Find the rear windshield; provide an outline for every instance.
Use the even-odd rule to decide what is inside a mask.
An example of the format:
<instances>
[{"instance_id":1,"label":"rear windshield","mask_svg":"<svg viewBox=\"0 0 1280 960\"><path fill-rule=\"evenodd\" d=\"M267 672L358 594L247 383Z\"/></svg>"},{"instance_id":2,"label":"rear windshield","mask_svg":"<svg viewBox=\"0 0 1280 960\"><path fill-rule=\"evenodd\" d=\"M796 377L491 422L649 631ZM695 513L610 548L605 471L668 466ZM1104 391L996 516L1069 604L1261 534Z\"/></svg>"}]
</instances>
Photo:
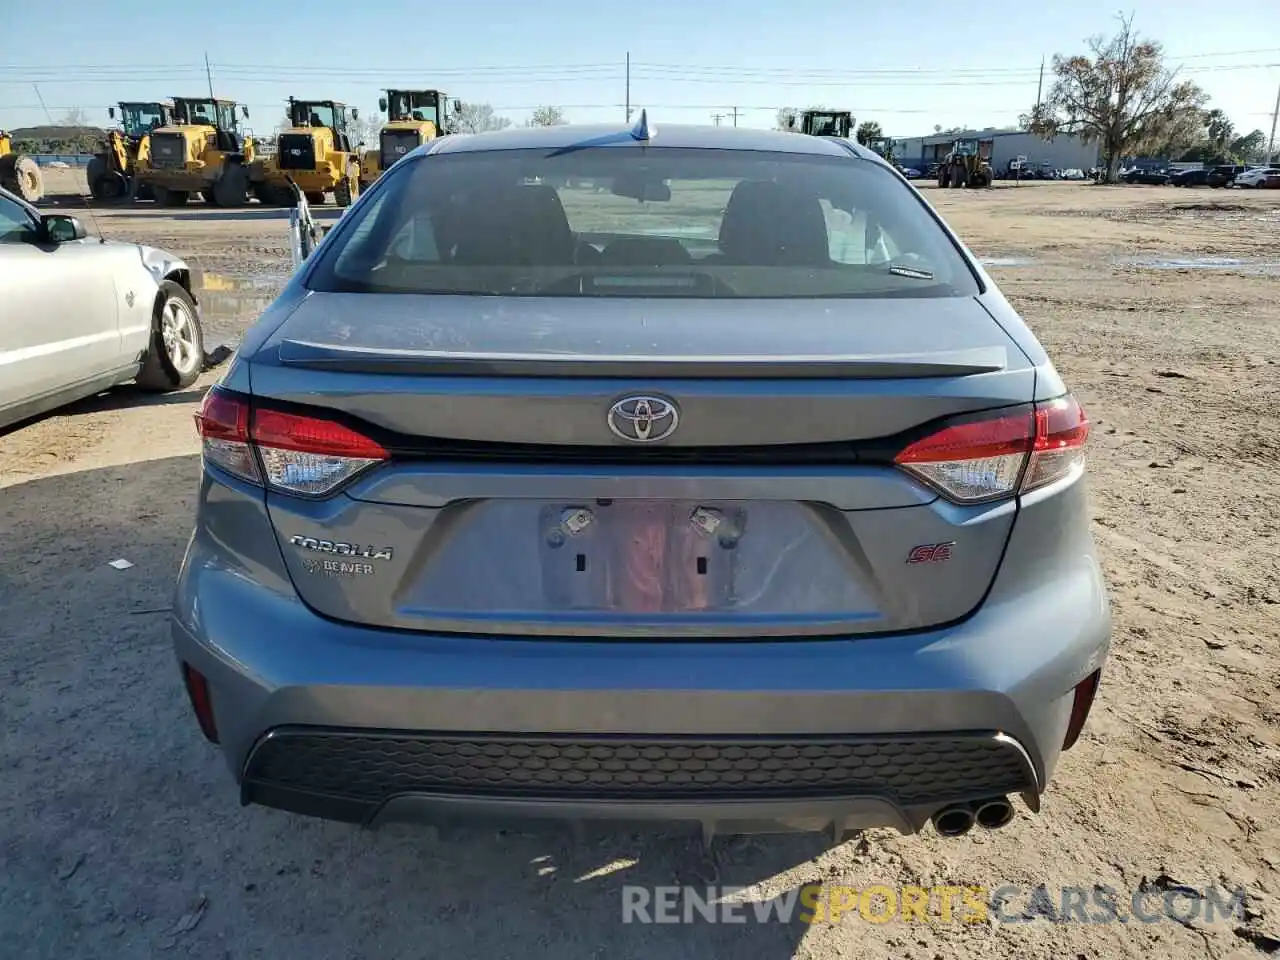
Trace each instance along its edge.
<instances>
[{"instance_id":1,"label":"rear windshield","mask_svg":"<svg viewBox=\"0 0 1280 960\"><path fill-rule=\"evenodd\" d=\"M311 289L334 292L423 293L515 296L783 298L972 296L980 291L971 270L915 192L877 163L858 159L711 149L600 147L551 151L516 150L424 156L396 167L370 198L342 220L307 283Z\"/></svg>"}]
</instances>

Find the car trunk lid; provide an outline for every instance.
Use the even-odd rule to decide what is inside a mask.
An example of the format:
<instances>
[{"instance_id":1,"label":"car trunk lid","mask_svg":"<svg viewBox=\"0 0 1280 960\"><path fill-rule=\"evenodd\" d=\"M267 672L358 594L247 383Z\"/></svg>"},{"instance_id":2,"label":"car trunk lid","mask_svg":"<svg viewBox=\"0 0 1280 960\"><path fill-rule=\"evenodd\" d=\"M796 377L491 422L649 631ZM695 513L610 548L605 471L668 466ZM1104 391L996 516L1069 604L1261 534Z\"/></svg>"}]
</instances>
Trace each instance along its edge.
<instances>
[{"instance_id":1,"label":"car trunk lid","mask_svg":"<svg viewBox=\"0 0 1280 960\"><path fill-rule=\"evenodd\" d=\"M314 501L271 491L267 503L287 564L303 600L325 616L412 630L494 635L674 638L837 635L917 629L961 618L977 606L994 576L1016 509L1014 502L959 507L891 464L895 447L939 418L1029 402L1036 371L981 305L969 298L735 302L637 301L609 298L570 300L312 294L251 360L255 402L333 418L374 436L391 454L336 495ZM645 444L610 426L615 411L638 397L669 404L679 420L667 437Z\"/></svg>"}]
</instances>

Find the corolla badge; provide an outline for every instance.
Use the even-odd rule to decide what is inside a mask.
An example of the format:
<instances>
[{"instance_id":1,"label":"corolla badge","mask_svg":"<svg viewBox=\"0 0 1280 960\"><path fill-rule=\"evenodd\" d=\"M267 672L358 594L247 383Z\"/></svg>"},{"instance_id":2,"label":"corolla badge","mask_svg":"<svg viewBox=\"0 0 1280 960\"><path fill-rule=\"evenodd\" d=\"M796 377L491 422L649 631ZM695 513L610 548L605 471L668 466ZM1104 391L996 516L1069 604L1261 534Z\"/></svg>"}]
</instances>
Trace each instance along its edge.
<instances>
[{"instance_id":1,"label":"corolla badge","mask_svg":"<svg viewBox=\"0 0 1280 960\"><path fill-rule=\"evenodd\" d=\"M674 402L657 396L638 395L625 397L614 403L608 411L607 422L610 430L621 439L638 443L656 442L670 437L679 425L679 414Z\"/></svg>"},{"instance_id":2,"label":"corolla badge","mask_svg":"<svg viewBox=\"0 0 1280 960\"><path fill-rule=\"evenodd\" d=\"M343 557L376 560L391 560L394 554L391 547L375 547L304 536L290 537L291 544L302 549Z\"/></svg>"}]
</instances>

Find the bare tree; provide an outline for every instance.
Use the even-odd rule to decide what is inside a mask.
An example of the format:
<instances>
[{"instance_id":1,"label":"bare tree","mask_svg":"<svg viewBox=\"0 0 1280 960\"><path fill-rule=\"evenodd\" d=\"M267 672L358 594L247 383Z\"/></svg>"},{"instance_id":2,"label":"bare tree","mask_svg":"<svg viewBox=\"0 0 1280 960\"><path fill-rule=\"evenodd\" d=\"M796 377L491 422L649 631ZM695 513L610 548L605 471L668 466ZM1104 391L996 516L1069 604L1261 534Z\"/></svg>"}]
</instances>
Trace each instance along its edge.
<instances>
[{"instance_id":1,"label":"bare tree","mask_svg":"<svg viewBox=\"0 0 1280 960\"><path fill-rule=\"evenodd\" d=\"M349 135L354 145L363 143L365 149L374 150L378 149L382 124L380 113L376 110L362 111L359 119L351 121L349 125Z\"/></svg>"},{"instance_id":2,"label":"bare tree","mask_svg":"<svg viewBox=\"0 0 1280 960\"><path fill-rule=\"evenodd\" d=\"M453 127L460 132L467 133L478 133L505 129L511 125L511 119L496 115L492 105L485 103L464 103L454 116L453 121Z\"/></svg>"},{"instance_id":3,"label":"bare tree","mask_svg":"<svg viewBox=\"0 0 1280 960\"><path fill-rule=\"evenodd\" d=\"M82 127L88 125L88 117L86 111L78 105L67 110L60 123L61 126L72 127Z\"/></svg>"},{"instance_id":4,"label":"bare tree","mask_svg":"<svg viewBox=\"0 0 1280 960\"><path fill-rule=\"evenodd\" d=\"M1070 56L1054 55L1053 64L1054 82L1045 99L1020 120L1023 127L1049 140L1061 134L1077 134L1086 142L1100 143L1107 182L1116 183L1121 159L1157 145L1180 141L1194 142L1203 122L1202 108L1208 97L1193 81L1179 80L1177 71L1166 68L1161 44L1143 38L1133 29L1132 17L1120 16L1120 29L1111 39L1096 35L1087 41L1088 54Z\"/></svg>"},{"instance_id":5,"label":"bare tree","mask_svg":"<svg viewBox=\"0 0 1280 960\"><path fill-rule=\"evenodd\" d=\"M878 122L872 121L865 121L857 127L856 134L856 139L859 144L866 145L872 140L883 137L883 131L881 126Z\"/></svg>"},{"instance_id":6,"label":"bare tree","mask_svg":"<svg viewBox=\"0 0 1280 960\"><path fill-rule=\"evenodd\" d=\"M525 125L529 127L545 127L563 125L568 123L563 110L556 106L542 106L534 110L530 118Z\"/></svg>"}]
</instances>

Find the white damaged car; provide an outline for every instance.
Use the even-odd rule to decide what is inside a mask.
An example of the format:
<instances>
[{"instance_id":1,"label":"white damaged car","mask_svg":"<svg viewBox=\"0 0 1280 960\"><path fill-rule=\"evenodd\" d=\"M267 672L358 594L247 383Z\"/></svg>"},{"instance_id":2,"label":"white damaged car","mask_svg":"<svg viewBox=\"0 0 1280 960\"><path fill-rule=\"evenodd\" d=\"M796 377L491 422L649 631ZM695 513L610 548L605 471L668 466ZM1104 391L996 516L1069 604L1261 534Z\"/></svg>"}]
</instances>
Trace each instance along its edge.
<instances>
[{"instance_id":1,"label":"white damaged car","mask_svg":"<svg viewBox=\"0 0 1280 960\"><path fill-rule=\"evenodd\" d=\"M133 379L143 389L161 392L185 389L195 381L205 365L200 311L191 291L190 268L177 256L144 245L91 238L76 217L42 212L0 189L0 284L5 308L0 313L0 428Z\"/></svg>"}]
</instances>

